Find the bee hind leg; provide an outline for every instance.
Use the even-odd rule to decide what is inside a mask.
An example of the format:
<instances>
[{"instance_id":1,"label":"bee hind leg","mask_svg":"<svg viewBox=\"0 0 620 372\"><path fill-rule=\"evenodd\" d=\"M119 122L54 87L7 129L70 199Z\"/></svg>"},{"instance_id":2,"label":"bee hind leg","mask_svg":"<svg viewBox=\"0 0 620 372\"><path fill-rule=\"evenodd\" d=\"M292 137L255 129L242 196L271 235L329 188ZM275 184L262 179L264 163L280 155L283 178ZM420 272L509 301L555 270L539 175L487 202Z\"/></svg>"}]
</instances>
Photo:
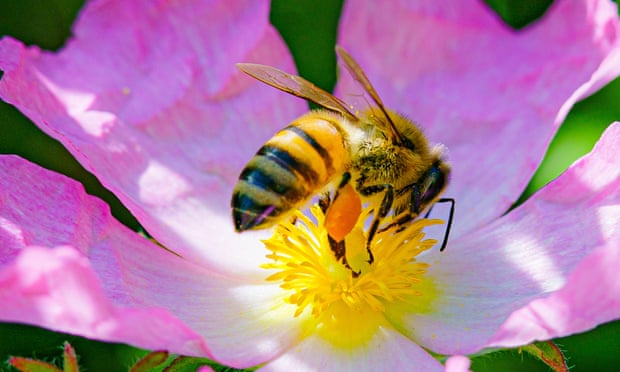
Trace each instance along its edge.
<instances>
[{"instance_id":1,"label":"bee hind leg","mask_svg":"<svg viewBox=\"0 0 620 372\"><path fill-rule=\"evenodd\" d=\"M321 194L321 195L318 202L319 207L323 213L324 214L326 214L328 208L331 203L331 197L328 191Z\"/></svg>"},{"instance_id":2,"label":"bee hind leg","mask_svg":"<svg viewBox=\"0 0 620 372\"><path fill-rule=\"evenodd\" d=\"M347 261L346 250L345 237L355 226L361 213L361 201L355 190L349 184L351 177L350 172L345 172L339 185L334 192L332 199L329 192L324 193L319 200L319 205L325 216L325 225L327 232L330 247L336 259L352 272L353 277L357 277L360 273L353 270Z\"/></svg>"}]
</instances>

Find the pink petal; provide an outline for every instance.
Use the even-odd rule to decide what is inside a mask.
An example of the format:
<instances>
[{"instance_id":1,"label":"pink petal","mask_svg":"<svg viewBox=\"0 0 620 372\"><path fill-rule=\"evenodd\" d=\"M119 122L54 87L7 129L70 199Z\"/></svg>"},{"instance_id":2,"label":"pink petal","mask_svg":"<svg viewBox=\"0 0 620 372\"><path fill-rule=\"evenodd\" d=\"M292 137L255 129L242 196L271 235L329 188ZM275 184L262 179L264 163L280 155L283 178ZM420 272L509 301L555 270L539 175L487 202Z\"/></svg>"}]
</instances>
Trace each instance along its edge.
<instances>
[{"instance_id":1,"label":"pink petal","mask_svg":"<svg viewBox=\"0 0 620 372\"><path fill-rule=\"evenodd\" d=\"M617 271L620 266L620 239L617 234L620 229L620 186L618 180L620 176L620 157L617 152L620 147L620 123L616 123L608 128L590 156L585 157L579 161L557 181L551 184L542 192L540 197L551 209L555 204L562 203L569 194L574 204L568 213L576 236L573 241L557 244L554 248L566 254L568 244L573 245L582 244L583 255L589 254L575 269L567 280L563 288L544 299L535 300L526 306L513 313L492 338L489 345L499 345L508 346L528 343L534 340L544 340L584 331L593 328L599 324L620 318L620 283L617 279ZM590 204L591 208L587 210L580 210L576 207L577 203Z\"/></svg>"},{"instance_id":2,"label":"pink petal","mask_svg":"<svg viewBox=\"0 0 620 372\"><path fill-rule=\"evenodd\" d=\"M453 356L447 359L445 366L445 372L466 372L470 371L471 362L468 357L458 355L457 356Z\"/></svg>"},{"instance_id":3,"label":"pink petal","mask_svg":"<svg viewBox=\"0 0 620 372\"><path fill-rule=\"evenodd\" d=\"M567 171L521 206L489 226L455 240L445 252L431 251L423 259L431 264L428 274L440 293L430 312L411 315L406 321L409 336L430 350L445 354L470 354L485 346L511 313L533 301L560 290L567 282L569 276L584 258L598 249L605 249L610 254L609 265L614 268L615 256L610 251L618 248L617 232L620 228L620 123L615 123L607 129L591 153L576 162ZM539 305L524 310L507 324L508 329L493 338L497 342L509 342L510 337L527 343L544 328L555 337L582 330L585 326L620 317L617 304L598 316L579 320L581 307L553 322L541 318L533 325L527 326L521 321L525 317L532 322L532 314L539 314ZM616 285L610 285L607 295L603 283L598 296L601 307L607 304L615 289ZM566 294L558 293L547 304L570 303L571 289ZM607 270L600 270L601 279L605 278ZM524 328L524 335L515 334L519 328ZM595 284L589 281L581 285ZM592 310L600 309L597 304Z\"/></svg>"},{"instance_id":4,"label":"pink petal","mask_svg":"<svg viewBox=\"0 0 620 372\"><path fill-rule=\"evenodd\" d=\"M149 349L161 348L162 344L172 346L176 352L193 355L210 355L201 337L164 309L151 308L121 307L113 304L104 292L87 259L72 247L62 246L52 249L34 246L30 246L21 250L14 264L0 269L0 300L3 305L0 309L0 318L4 321L29 323L55 330L112 342L123 342Z\"/></svg>"},{"instance_id":5,"label":"pink petal","mask_svg":"<svg viewBox=\"0 0 620 372\"><path fill-rule=\"evenodd\" d=\"M145 348L176 350L181 353L208 355L208 350L202 338L169 312L161 308L140 304L140 300L131 298L124 286L134 284L122 281L122 272L133 269L118 265L124 261L123 256L142 251L146 254L165 251L123 226L112 218L106 205L99 200L85 194L82 186L77 182L34 165L16 156L0 156L0 222L0 302L0 320L22 322L107 341L124 342ZM85 256L90 255L93 261L89 262Z\"/></svg>"},{"instance_id":6,"label":"pink petal","mask_svg":"<svg viewBox=\"0 0 620 372\"><path fill-rule=\"evenodd\" d=\"M106 251L93 252L89 257L97 266L108 265L117 273L106 276L106 281L112 281L131 302L144 306L155 306L168 309L204 338L213 357L224 364L239 368L245 368L261 364L289 349L300 337L302 318L293 318L295 307L285 307L281 301L282 291L277 285L265 285L263 281L250 282L240 278L218 275L199 266L161 250L155 252L142 249L128 253L117 247L110 253Z\"/></svg>"},{"instance_id":7,"label":"pink petal","mask_svg":"<svg viewBox=\"0 0 620 372\"><path fill-rule=\"evenodd\" d=\"M254 269L256 260L262 253L258 239L247 234L240 236L233 231L229 205L232 187L244 165L267 138L306 108L306 104L239 73L233 63L244 61L257 61L293 71L292 59L268 19L269 1L222 1L211 2L156 2L103 1L88 3L74 29L75 36L59 54L53 54L26 47L7 37L0 44L0 67L5 73L0 85L0 97L16 106L46 132L63 143L73 155L124 203L156 239L179 254L208 262L211 267L223 271L242 272L249 267Z\"/></svg>"},{"instance_id":8,"label":"pink petal","mask_svg":"<svg viewBox=\"0 0 620 372\"><path fill-rule=\"evenodd\" d=\"M414 2L387 2L377 13L375 1L346 2L340 29L339 42L357 58L386 104L402 112L420 123L431 141L445 143L450 151L449 159L453 166L452 182L445 195L456 199L456 222L453 227L454 238L503 214L522 192L542 158L549 142L570 108L576 101L590 94L620 74L620 22L617 15L617 5L607 0L557 1L539 21L519 32L509 29L482 1L440 2L427 0ZM359 88L345 82L337 90L347 93L359 92Z\"/></svg>"},{"instance_id":9,"label":"pink petal","mask_svg":"<svg viewBox=\"0 0 620 372\"><path fill-rule=\"evenodd\" d=\"M22 322L107 341L119 341L150 349L162 349L180 353L213 357L229 365L247 367L260 364L282 353L298 340L302 318L293 318L295 307L274 309L282 293L277 286L265 284L263 278L252 283L242 277L223 276L165 250L126 228L112 218L106 205L99 200L86 194L77 182L34 165L15 156L0 156L0 264L0 300L4 299L0 308L0 320ZM38 246L52 247L73 246L46 250ZM262 269L263 277L270 273Z\"/></svg>"},{"instance_id":10,"label":"pink petal","mask_svg":"<svg viewBox=\"0 0 620 372\"><path fill-rule=\"evenodd\" d=\"M527 344L536 340L546 340L586 331L606 322L620 318L620 283L617 279L617 272L620 265L620 239L616 240L607 245L598 249L583 260L568 279L566 285L560 290L545 298L533 301L525 307L514 312L491 339L489 346L509 347Z\"/></svg>"},{"instance_id":11,"label":"pink petal","mask_svg":"<svg viewBox=\"0 0 620 372\"><path fill-rule=\"evenodd\" d=\"M332 370L355 371L403 371L407 370L424 371L443 371L443 366L427 352L397 331L390 328L381 328L372 339L363 347L354 350L337 348L316 335L312 335L305 339L285 354L264 366L260 371L315 371Z\"/></svg>"}]
</instances>

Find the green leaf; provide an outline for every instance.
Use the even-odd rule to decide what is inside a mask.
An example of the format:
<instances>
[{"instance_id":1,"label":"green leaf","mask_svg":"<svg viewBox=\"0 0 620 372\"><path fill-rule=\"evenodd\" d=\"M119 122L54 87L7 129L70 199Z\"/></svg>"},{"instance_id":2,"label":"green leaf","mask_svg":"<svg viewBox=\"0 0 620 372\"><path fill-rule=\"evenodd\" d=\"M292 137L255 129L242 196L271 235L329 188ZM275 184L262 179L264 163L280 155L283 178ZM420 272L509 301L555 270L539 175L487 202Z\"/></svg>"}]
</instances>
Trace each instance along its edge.
<instances>
[{"instance_id":1,"label":"green leaf","mask_svg":"<svg viewBox=\"0 0 620 372\"><path fill-rule=\"evenodd\" d=\"M9 357L8 364L22 372L62 372L59 368L52 364L48 363L38 360L28 358L20 357Z\"/></svg>"},{"instance_id":2,"label":"green leaf","mask_svg":"<svg viewBox=\"0 0 620 372\"><path fill-rule=\"evenodd\" d=\"M554 0L532 0L524 1L502 0L484 0L503 20L507 24L513 28L518 30L526 27L542 17L552 4Z\"/></svg>"},{"instance_id":3,"label":"green leaf","mask_svg":"<svg viewBox=\"0 0 620 372\"><path fill-rule=\"evenodd\" d=\"M154 368L163 365L167 360L169 356L168 351L154 351L149 353L139 360L130 368L130 372L146 372L150 371Z\"/></svg>"},{"instance_id":4,"label":"green leaf","mask_svg":"<svg viewBox=\"0 0 620 372\"><path fill-rule=\"evenodd\" d=\"M79 367L75 350L69 343L70 342L65 341L63 348L63 372L79 372Z\"/></svg>"},{"instance_id":5,"label":"green leaf","mask_svg":"<svg viewBox=\"0 0 620 372\"><path fill-rule=\"evenodd\" d=\"M557 372L568 372L568 367L565 356L558 346L553 341L543 341L541 342L536 342L520 348L521 351L526 352L544 363L554 371Z\"/></svg>"},{"instance_id":6,"label":"green leaf","mask_svg":"<svg viewBox=\"0 0 620 372\"><path fill-rule=\"evenodd\" d=\"M173 362L169 366L164 369L164 372L190 372L196 371L199 367L203 366L207 366L212 367L215 363L209 359L205 358L200 358L180 356L180 357L175 358Z\"/></svg>"},{"instance_id":7,"label":"green leaf","mask_svg":"<svg viewBox=\"0 0 620 372\"><path fill-rule=\"evenodd\" d=\"M79 367L75 350L66 340L63 345L63 370L52 364L35 359L20 357L9 357L8 364L21 371L26 372L79 372Z\"/></svg>"}]
</instances>

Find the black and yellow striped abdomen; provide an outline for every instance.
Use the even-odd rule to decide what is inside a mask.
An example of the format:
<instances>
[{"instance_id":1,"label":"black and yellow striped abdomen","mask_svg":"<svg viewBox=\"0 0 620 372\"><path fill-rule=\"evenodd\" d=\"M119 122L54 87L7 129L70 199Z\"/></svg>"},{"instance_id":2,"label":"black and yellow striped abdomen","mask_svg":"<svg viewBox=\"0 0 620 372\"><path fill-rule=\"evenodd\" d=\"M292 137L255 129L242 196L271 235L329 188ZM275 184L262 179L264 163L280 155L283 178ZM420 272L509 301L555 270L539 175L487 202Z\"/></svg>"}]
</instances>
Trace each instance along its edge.
<instances>
[{"instance_id":1,"label":"black and yellow striped abdomen","mask_svg":"<svg viewBox=\"0 0 620 372\"><path fill-rule=\"evenodd\" d=\"M294 208L298 208L319 192L337 176L342 174L349 161L349 155L340 125L341 118L325 111L313 111L297 119L288 126L280 131L264 144L243 170L234 189L231 203L235 228L239 231L257 228L264 228L272 225Z\"/></svg>"}]
</instances>

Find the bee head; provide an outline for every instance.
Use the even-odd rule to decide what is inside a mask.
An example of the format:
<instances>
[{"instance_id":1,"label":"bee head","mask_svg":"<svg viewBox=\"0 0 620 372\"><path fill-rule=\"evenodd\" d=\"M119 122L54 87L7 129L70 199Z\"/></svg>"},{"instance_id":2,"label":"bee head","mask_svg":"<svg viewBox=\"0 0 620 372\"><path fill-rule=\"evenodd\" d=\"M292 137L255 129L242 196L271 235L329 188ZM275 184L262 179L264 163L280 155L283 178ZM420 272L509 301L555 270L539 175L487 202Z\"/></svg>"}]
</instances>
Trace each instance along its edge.
<instances>
[{"instance_id":1,"label":"bee head","mask_svg":"<svg viewBox=\"0 0 620 372\"><path fill-rule=\"evenodd\" d=\"M448 150L442 145L435 145L430 152L433 159L431 165L425 173L421 180L422 187L421 190L421 196L417 207L420 212L436 202L447 186L450 178L451 171L451 167L445 160L445 154Z\"/></svg>"}]
</instances>

